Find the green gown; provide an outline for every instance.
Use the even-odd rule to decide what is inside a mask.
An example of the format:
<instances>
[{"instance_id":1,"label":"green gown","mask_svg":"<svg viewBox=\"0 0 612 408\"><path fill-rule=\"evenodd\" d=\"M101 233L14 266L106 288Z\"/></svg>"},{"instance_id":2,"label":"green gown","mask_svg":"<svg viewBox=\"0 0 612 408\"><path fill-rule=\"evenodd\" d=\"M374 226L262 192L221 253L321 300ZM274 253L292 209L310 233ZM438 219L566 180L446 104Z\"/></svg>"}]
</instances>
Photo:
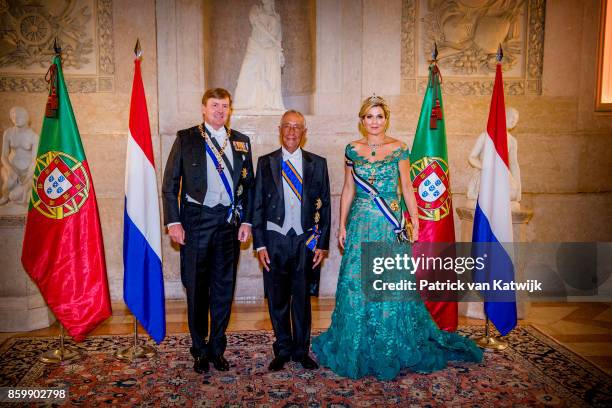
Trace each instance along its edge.
<instances>
[{"instance_id":1,"label":"green gown","mask_svg":"<svg viewBox=\"0 0 612 408\"><path fill-rule=\"evenodd\" d=\"M480 362L483 354L473 341L458 334L440 330L421 301L367 301L361 288L361 278L360 263L362 242L397 242L391 224L383 216L370 197L356 185L355 196L347 219L347 238L340 268L336 294L336 303L329 329L312 340L312 349L321 364L333 370L336 374L354 379L369 375L373 375L382 380L394 379L403 367L416 372L427 373L445 368L448 361L458 360ZM397 205L391 203L398 202L399 161L408 159L408 150L397 149L383 159L371 163L356 153L352 145L347 145L345 153L354 163L354 170L358 175L372 183L390 206L395 209ZM400 209L395 214L400 216Z\"/></svg>"}]
</instances>

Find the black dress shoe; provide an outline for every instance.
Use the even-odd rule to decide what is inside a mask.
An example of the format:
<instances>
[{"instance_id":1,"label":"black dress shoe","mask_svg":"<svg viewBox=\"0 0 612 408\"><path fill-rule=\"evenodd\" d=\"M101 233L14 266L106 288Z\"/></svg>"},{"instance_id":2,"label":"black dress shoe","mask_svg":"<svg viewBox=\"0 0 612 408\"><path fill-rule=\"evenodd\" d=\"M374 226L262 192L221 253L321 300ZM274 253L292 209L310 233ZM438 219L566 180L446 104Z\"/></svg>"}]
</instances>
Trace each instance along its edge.
<instances>
[{"instance_id":1,"label":"black dress shoe","mask_svg":"<svg viewBox=\"0 0 612 408\"><path fill-rule=\"evenodd\" d=\"M268 369L271 371L279 371L283 369L285 364L288 360L279 356L276 356L271 362L269 365Z\"/></svg>"},{"instance_id":2,"label":"black dress shoe","mask_svg":"<svg viewBox=\"0 0 612 408\"><path fill-rule=\"evenodd\" d=\"M209 371L209 363L208 359L204 356L196 356L198 357L194 357L194 364L193 368L196 373L201 374Z\"/></svg>"},{"instance_id":3,"label":"black dress shoe","mask_svg":"<svg viewBox=\"0 0 612 408\"><path fill-rule=\"evenodd\" d=\"M227 360L221 355L216 357L211 358L211 361L216 370L221 371L228 371L229 369L229 364Z\"/></svg>"},{"instance_id":4,"label":"black dress shoe","mask_svg":"<svg viewBox=\"0 0 612 408\"><path fill-rule=\"evenodd\" d=\"M299 362L302 366L304 369L311 370L319 368L319 365L307 354L300 358L294 358L294 361Z\"/></svg>"}]
</instances>

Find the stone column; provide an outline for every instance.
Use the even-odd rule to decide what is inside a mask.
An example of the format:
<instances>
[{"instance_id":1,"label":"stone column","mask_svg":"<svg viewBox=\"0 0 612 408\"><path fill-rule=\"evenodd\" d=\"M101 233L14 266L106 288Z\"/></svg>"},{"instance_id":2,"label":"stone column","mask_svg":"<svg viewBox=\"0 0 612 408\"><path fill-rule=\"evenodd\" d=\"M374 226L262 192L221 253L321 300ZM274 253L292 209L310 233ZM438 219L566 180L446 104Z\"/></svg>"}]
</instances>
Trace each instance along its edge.
<instances>
[{"instance_id":1,"label":"stone column","mask_svg":"<svg viewBox=\"0 0 612 408\"><path fill-rule=\"evenodd\" d=\"M513 242L525 242L526 238L526 228L528 224L533 216L533 210L519 210L512 212L513 236ZM475 210L467 207L460 207L455 210L460 220L460 232L461 230L460 242L472 242L472 237L474 214ZM459 304L459 314L471 318L484 319L484 308L482 302L463 302ZM530 306L529 302L519 302L517 304L517 315L519 319L523 319L527 316ZM520 266L520 259L517 266L515 264L515 279L519 281L523 279L523 270Z\"/></svg>"},{"instance_id":2,"label":"stone column","mask_svg":"<svg viewBox=\"0 0 612 408\"><path fill-rule=\"evenodd\" d=\"M355 115L358 111L361 98L362 70L362 37L363 33L362 0L322 0L316 2L316 90L314 98L314 115L335 115L346 114Z\"/></svg>"},{"instance_id":3,"label":"stone column","mask_svg":"<svg viewBox=\"0 0 612 408\"><path fill-rule=\"evenodd\" d=\"M156 5L157 31L159 131L161 142L161 161L159 168L163 171L177 131L194 125L202 121L201 106L201 98L205 90L204 53L204 27L205 17L204 2L196 0L157 0ZM179 259L179 251L172 246L167 235L162 235L162 248L165 288L165 297L171 299L184 298L183 288L180 280Z\"/></svg>"},{"instance_id":4,"label":"stone column","mask_svg":"<svg viewBox=\"0 0 612 408\"><path fill-rule=\"evenodd\" d=\"M399 95L401 82L401 66L402 0L363 0L363 42L361 52L363 56L362 67L362 98L375 94L383 96Z\"/></svg>"},{"instance_id":5,"label":"stone column","mask_svg":"<svg viewBox=\"0 0 612 408\"><path fill-rule=\"evenodd\" d=\"M22 246L26 215L0 215L0 242L2 265L0 283L0 332L6 332L29 331L50 326L55 320L37 288L23 268L21 262Z\"/></svg>"}]
</instances>

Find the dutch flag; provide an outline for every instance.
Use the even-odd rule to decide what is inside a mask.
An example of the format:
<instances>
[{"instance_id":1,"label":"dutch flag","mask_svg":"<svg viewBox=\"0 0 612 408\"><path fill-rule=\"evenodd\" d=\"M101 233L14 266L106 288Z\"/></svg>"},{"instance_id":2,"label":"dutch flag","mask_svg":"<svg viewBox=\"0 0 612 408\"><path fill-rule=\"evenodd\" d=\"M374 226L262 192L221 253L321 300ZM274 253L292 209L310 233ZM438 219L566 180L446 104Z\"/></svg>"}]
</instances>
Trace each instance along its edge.
<instances>
[{"instance_id":1,"label":"dutch flag","mask_svg":"<svg viewBox=\"0 0 612 408\"><path fill-rule=\"evenodd\" d=\"M493 281L510 282L514 280L514 270L511 256L502 244L513 242L509 181L510 173L509 166L505 109L501 63L497 63L496 73L485 139L479 194L475 212L472 242L488 244L474 244L478 257L487 254L488 259L484 270L475 272L474 281L490 283L493 289ZM514 292L499 293L495 291L485 294L484 310L487 316L503 337L516 326L517 320L516 304Z\"/></svg>"},{"instance_id":2,"label":"dutch flag","mask_svg":"<svg viewBox=\"0 0 612 408\"><path fill-rule=\"evenodd\" d=\"M125 185L124 234L123 252L124 266L124 301L137 319L155 341L159 343L165 338L165 310L162 265L160 216L156 175L150 128L140 66L141 61L139 57L135 61L135 68L131 100L127 146Z\"/></svg>"}]
</instances>

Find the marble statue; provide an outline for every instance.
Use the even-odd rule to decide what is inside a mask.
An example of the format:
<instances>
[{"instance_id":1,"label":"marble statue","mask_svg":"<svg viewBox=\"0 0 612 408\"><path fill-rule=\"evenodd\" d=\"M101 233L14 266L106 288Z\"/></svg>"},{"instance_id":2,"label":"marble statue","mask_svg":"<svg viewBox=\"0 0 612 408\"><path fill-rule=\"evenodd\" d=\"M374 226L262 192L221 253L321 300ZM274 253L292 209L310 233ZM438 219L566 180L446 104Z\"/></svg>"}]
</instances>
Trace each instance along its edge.
<instances>
[{"instance_id":1,"label":"marble statue","mask_svg":"<svg viewBox=\"0 0 612 408\"><path fill-rule=\"evenodd\" d=\"M479 136L469 155L468 162L475 170L468 184L467 199L467 207L474 209L478 196L480 180L480 173L482 169L482 158L486 134L484 131ZM521 190L521 183L520 170L518 162L517 139L508 132L508 147L510 175L510 191L511 209L514 213L520 210ZM506 107L506 126L508 131L512 130L517 124L519 119L519 111L512 107Z\"/></svg>"},{"instance_id":2,"label":"marble statue","mask_svg":"<svg viewBox=\"0 0 612 408\"><path fill-rule=\"evenodd\" d=\"M13 107L10 111L10 118L14 126L9 128L4 132L2 144L1 164L0 177L2 186L0 198L0 206L16 205L24 207L28 202L31 189L34 166L36 158L38 145L38 136L32 129L28 127L29 117L27 111L21 107Z\"/></svg>"},{"instance_id":3,"label":"marble statue","mask_svg":"<svg viewBox=\"0 0 612 408\"><path fill-rule=\"evenodd\" d=\"M236 113L263 114L276 114L284 112L285 108L282 100L281 77L281 69L284 65L284 57L281 42L282 37L280 17L274 8L274 0L262 0L261 4L253 5L250 11L249 18L252 28L245 55L240 72L236 89L234 95L233 107Z\"/></svg>"}]
</instances>

